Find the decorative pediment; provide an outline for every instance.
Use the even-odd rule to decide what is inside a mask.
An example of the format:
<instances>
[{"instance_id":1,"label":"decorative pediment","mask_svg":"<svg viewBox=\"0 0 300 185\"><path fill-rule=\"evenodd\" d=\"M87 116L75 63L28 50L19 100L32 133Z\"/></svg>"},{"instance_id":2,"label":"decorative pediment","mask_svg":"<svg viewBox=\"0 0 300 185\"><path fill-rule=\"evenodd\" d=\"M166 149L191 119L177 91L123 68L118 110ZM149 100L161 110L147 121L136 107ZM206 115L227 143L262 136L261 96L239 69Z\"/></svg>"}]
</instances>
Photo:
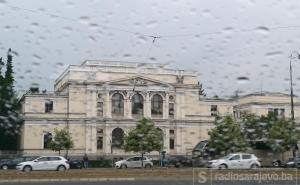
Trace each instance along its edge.
<instances>
[{"instance_id":1,"label":"decorative pediment","mask_svg":"<svg viewBox=\"0 0 300 185\"><path fill-rule=\"evenodd\" d=\"M151 79L139 76L135 76L133 77L127 78L115 80L106 82L105 84L112 85L125 85L142 86L155 86L170 87L171 85L162 81Z\"/></svg>"}]
</instances>

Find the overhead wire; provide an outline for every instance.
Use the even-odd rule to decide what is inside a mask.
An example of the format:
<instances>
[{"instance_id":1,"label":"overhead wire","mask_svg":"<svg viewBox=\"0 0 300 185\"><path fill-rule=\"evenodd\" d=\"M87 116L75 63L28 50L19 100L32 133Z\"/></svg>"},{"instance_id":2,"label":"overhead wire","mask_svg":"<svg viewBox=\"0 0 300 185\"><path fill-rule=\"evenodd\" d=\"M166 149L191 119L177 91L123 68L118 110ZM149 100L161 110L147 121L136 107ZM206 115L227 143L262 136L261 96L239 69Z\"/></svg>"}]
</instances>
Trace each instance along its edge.
<instances>
[{"instance_id":1,"label":"overhead wire","mask_svg":"<svg viewBox=\"0 0 300 185\"><path fill-rule=\"evenodd\" d=\"M222 31L209 32L197 33L188 33L169 35L163 35L147 34L135 31L132 31L125 29L117 27L109 26L101 24L98 24L99 26L104 28L118 31L135 35L137 35L152 38L152 43L154 44L156 40L163 38L170 38L189 37L198 36L198 37L202 36L211 35L217 35L222 33ZM17 9L33 13L43 14L49 16L65 20L67 21L78 22L78 20L76 19L71 18L51 13L40 11L42 10L36 10L25 8L24 8L6 3L5 5L11 8L16 9ZM293 28L294 29L300 29L300 25L293 25L289 26L273 26L275 27L269 26L271 27L265 26L260 26L253 28L248 28L237 30L231 30L232 33L239 33L250 32L258 30L260 28L268 30L289 29Z\"/></svg>"}]
</instances>

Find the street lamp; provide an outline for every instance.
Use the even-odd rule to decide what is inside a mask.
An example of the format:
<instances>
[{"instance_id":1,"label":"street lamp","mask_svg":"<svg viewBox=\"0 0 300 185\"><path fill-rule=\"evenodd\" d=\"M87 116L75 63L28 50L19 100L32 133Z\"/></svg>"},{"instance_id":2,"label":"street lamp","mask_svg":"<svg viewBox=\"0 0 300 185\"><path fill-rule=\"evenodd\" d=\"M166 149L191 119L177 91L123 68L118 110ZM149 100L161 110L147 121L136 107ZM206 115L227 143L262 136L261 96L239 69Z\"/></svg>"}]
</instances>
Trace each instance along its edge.
<instances>
[{"instance_id":1,"label":"street lamp","mask_svg":"<svg viewBox=\"0 0 300 185\"><path fill-rule=\"evenodd\" d=\"M291 104L291 116L293 124L294 124L294 106L293 95L294 97L293 92L293 88L292 73L292 59L300 59L300 54L296 51L292 51L292 52L289 58L290 58L290 88ZM295 55L297 56L294 56Z\"/></svg>"}]
</instances>

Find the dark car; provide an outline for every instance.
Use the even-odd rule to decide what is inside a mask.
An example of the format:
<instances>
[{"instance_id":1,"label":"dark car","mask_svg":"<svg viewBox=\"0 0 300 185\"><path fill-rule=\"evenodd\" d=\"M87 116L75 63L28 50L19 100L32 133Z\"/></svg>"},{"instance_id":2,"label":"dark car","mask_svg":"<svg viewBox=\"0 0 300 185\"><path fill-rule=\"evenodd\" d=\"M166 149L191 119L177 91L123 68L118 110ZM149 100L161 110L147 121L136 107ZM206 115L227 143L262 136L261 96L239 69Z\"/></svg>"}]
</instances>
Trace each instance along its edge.
<instances>
[{"instance_id":1,"label":"dark car","mask_svg":"<svg viewBox=\"0 0 300 185\"><path fill-rule=\"evenodd\" d=\"M82 169L83 168L83 164L82 160L76 159L69 159L70 170L71 169Z\"/></svg>"},{"instance_id":2,"label":"dark car","mask_svg":"<svg viewBox=\"0 0 300 185\"><path fill-rule=\"evenodd\" d=\"M166 163L167 161L167 166L172 167L172 166L177 167L191 167L192 165L192 159L190 157L181 155L182 156L171 156L167 158Z\"/></svg>"},{"instance_id":3,"label":"dark car","mask_svg":"<svg viewBox=\"0 0 300 185\"><path fill-rule=\"evenodd\" d=\"M11 159L0 161L0 169L4 170L11 169L15 169L17 164L22 162L34 160L33 159L38 158L35 156L24 156L22 157L18 157Z\"/></svg>"},{"instance_id":4,"label":"dark car","mask_svg":"<svg viewBox=\"0 0 300 185\"><path fill-rule=\"evenodd\" d=\"M284 167L289 168L300 168L300 158L296 157L297 158L292 158L287 162L286 162Z\"/></svg>"},{"instance_id":5,"label":"dark car","mask_svg":"<svg viewBox=\"0 0 300 185\"><path fill-rule=\"evenodd\" d=\"M273 160L272 165L274 167L279 167L294 168L300 168L300 158L298 157L294 157L296 158L291 158L287 161L278 160L277 158L277 160Z\"/></svg>"}]
</instances>

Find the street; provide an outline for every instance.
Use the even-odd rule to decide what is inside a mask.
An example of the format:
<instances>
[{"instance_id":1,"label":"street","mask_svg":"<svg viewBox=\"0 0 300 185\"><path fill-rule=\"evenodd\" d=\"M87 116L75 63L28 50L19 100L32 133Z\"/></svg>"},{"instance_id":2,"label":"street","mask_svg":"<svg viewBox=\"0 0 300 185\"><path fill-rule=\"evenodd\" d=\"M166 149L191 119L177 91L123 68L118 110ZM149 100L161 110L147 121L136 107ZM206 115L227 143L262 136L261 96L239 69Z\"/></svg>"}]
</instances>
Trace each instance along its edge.
<instances>
[{"instance_id":1,"label":"street","mask_svg":"<svg viewBox=\"0 0 300 185\"><path fill-rule=\"evenodd\" d=\"M0 183L2 185L2 184L13 185L21 185L19 184L26 185L155 185L153 184L162 185L193 185L193 182L190 180L172 180L168 179L170 180L145 180L125 181L112 181L92 182L40 182L20 183ZM287 181L286 182L282 181L272 181L263 183L251 181L242 181L244 182L238 181L227 181L212 183L209 181L205 183L196 183L194 184L201 185L252 185L294 185Z\"/></svg>"},{"instance_id":2,"label":"street","mask_svg":"<svg viewBox=\"0 0 300 185\"><path fill-rule=\"evenodd\" d=\"M300 177L297 169L265 168L246 170L216 170L204 168L190 168L176 169L155 169L151 170L131 169L124 170L108 169L71 170L66 172L43 171L26 173L12 170L8 171L1 171L0 176L0 185L5 184L13 185L17 184L54 185L58 185L62 184L67 185L79 185L83 184L88 185L98 184L113 185L137 185L141 184L146 185L158 184L162 185L166 184L171 185L175 184L182 185L232 185L230 184L239 185L285 185L291 185L296 184Z\"/></svg>"}]
</instances>

